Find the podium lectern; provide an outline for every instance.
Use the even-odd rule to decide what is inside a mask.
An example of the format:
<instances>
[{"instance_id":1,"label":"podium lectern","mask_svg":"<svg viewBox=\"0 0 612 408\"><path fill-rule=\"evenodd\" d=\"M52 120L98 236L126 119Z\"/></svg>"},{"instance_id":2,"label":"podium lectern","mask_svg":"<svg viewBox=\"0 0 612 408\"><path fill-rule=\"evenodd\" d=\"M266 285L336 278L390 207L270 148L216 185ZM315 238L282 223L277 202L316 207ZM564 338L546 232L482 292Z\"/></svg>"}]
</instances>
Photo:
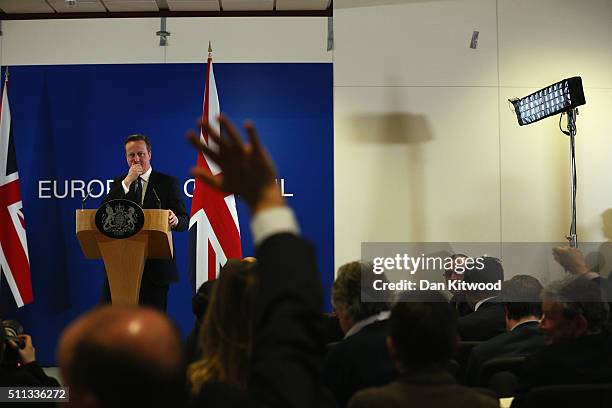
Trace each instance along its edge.
<instances>
[{"instance_id":1,"label":"podium lectern","mask_svg":"<svg viewBox=\"0 0 612 408\"><path fill-rule=\"evenodd\" d=\"M173 255L172 235L168 225L168 218L169 210L144 209L144 226L139 232L131 237L123 239L114 239L106 236L99 232L96 226L95 219L96 210L76 210L76 235L86 259L103 259L109 283L112 301L112 305L138 305L140 288L145 263L146 259L172 259Z\"/></svg>"}]
</instances>

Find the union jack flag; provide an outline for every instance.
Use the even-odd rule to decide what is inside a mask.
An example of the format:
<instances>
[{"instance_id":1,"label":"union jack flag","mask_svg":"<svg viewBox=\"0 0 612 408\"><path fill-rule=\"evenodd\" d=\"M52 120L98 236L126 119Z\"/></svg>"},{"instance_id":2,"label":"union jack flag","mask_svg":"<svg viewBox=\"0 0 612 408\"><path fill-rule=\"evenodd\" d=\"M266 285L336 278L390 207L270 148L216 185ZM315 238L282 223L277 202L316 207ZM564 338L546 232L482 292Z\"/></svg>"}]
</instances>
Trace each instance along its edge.
<instances>
[{"instance_id":1,"label":"union jack flag","mask_svg":"<svg viewBox=\"0 0 612 408\"><path fill-rule=\"evenodd\" d=\"M214 189L196 178L195 183L191 209L189 229L189 268L195 281L195 289L199 288L201 284L208 280L214 280L218 276L220 269L229 258L242 258L239 224L234 195L228 195ZM205 123L212 123L215 128L219 129L217 118L220 112L220 108L213 68L211 49L209 44L209 53L207 63L202 120ZM197 166L206 169L214 176L221 173L221 168L204 154L200 152L197 159ZM209 138L207 133L201 129L200 139L213 150L219 149L215 142Z\"/></svg>"},{"instance_id":2,"label":"union jack flag","mask_svg":"<svg viewBox=\"0 0 612 408\"><path fill-rule=\"evenodd\" d=\"M22 210L22 204L14 142L11 129L11 116L7 94L8 86L8 77L4 84L0 113L0 270L1 268L0 279L5 278L18 307L21 307L33 301L33 297L24 216Z\"/></svg>"}]
</instances>

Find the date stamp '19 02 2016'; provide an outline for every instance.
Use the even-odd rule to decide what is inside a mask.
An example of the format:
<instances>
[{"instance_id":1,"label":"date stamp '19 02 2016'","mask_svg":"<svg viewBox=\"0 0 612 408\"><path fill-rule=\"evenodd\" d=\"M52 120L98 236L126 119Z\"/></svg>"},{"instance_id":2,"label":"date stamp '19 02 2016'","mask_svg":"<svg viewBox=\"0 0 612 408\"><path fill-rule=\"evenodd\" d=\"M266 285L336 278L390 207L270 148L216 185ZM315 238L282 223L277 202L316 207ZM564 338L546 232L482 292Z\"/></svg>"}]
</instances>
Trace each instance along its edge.
<instances>
[{"instance_id":1,"label":"date stamp '19 02 2016'","mask_svg":"<svg viewBox=\"0 0 612 408\"><path fill-rule=\"evenodd\" d=\"M69 402L69 392L68 387L0 387L0 403L10 402L14 403L23 402Z\"/></svg>"}]
</instances>

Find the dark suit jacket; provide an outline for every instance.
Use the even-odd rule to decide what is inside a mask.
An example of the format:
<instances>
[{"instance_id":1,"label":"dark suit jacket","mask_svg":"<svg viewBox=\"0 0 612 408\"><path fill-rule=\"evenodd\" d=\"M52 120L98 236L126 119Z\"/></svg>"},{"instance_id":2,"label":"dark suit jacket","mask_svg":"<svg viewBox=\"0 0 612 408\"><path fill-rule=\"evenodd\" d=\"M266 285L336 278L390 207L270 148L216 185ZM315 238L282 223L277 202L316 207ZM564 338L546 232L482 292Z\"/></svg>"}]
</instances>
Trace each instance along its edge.
<instances>
[{"instance_id":1,"label":"dark suit jacket","mask_svg":"<svg viewBox=\"0 0 612 408\"><path fill-rule=\"evenodd\" d=\"M449 373L442 371L433 371L426 373L422 372L411 376L401 376L398 380L383 387L366 389L359 392L349 401L348 408L398 408L415 407L440 408L444 407L453 408L457 407L482 408L499 408L499 402L490 396L483 395L466 387L455 384L455 380Z\"/></svg>"},{"instance_id":2,"label":"dark suit jacket","mask_svg":"<svg viewBox=\"0 0 612 408\"><path fill-rule=\"evenodd\" d=\"M478 377L481 368L484 363L489 360L500 357L509 357L528 356L542 349L545 345L543 333L539 329L539 325L537 321L524 323L516 327L512 331L501 334L473 348L470 355L467 368L467 383L470 385L477 385Z\"/></svg>"},{"instance_id":3,"label":"dark suit jacket","mask_svg":"<svg viewBox=\"0 0 612 408\"><path fill-rule=\"evenodd\" d=\"M360 331L332 346L329 351L324 366L323 381L335 397L339 407L345 407L352 395L356 392L365 388L384 385L394 380L397 376L396 368L388 353L386 346L387 328L387 321L378 321L364 327Z\"/></svg>"},{"instance_id":4,"label":"dark suit jacket","mask_svg":"<svg viewBox=\"0 0 612 408\"><path fill-rule=\"evenodd\" d=\"M177 231L183 231L187 229L189 224L189 217L187 213L182 199L180 187L177 178L152 170L143 202L143 208L148 209L153 209L158 208L154 190L159 197L161 204L161 209L169 209L173 211L178 219L178 225L173 229ZM178 281L179 276L175 261L174 259L171 260L147 260L144 268L143 279L158 285L168 285L169 283ZM103 201L104 203L113 199L124 199L128 198L123 190L122 181L126 176L125 174L114 179L110 191ZM135 183L131 183L130 190L133 190Z\"/></svg>"},{"instance_id":5,"label":"dark suit jacket","mask_svg":"<svg viewBox=\"0 0 612 408\"><path fill-rule=\"evenodd\" d=\"M256 255L258 260L255 270L259 280L252 351L249 367L247 390L241 391L223 384L205 384L200 392L189 404L193 407L232 407L249 408L261 406L268 408L309 408L330 406L320 381L323 351L320 317L322 302L322 292L312 247L299 237L291 234L278 234L266 239L259 247ZM241 301L238 299L228 299L228 301Z\"/></svg>"},{"instance_id":6,"label":"dark suit jacket","mask_svg":"<svg viewBox=\"0 0 612 408\"><path fill-rule=\"evenodd\" d=\"M570 384L612 383L612 337L609 332L605 331L599 334L585 336L546 346L539 352L530 357L526 363L519 382L519 387L512 406L517 407L521 406L522 397L532 388L540 386Z\"/></svg>"},{"instance_id":7,"label":"dark suit jacket","mask_svg":"<svg viewBox=\"0 0 612 408\"><path fill-rule=\"evenodd\" d=\"M503 305L494 298L485 302L479 306L478 310L473 312L458 319L458 330L462 341L485 341L500 334L505 333L506 329L505 322L505 317Z\"/></svg>"}]
</instances>

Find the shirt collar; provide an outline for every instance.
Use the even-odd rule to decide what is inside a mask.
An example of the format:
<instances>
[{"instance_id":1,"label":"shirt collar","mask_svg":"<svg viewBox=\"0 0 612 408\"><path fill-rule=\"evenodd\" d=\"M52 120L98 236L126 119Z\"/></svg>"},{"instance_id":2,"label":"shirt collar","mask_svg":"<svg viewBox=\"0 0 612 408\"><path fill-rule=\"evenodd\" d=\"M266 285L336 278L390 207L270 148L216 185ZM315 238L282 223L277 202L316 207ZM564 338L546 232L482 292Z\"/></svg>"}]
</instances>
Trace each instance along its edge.
<instances>
[{"instance_id":1,"label":"shirt collar","mask_svg":"<svg viewBox=\"0 0 612 408\"><path fill-rule=\"evenodd\" d=\"M361 320L354 324L347 332L344 337L345 339L357 333L367 326L378 321L387 320L390 316L390 311L383 311L377 314Z\"/></svg>"},{"instance_id":2,"label":"shirt collar","mask_svg":"<svg viewBox=\"0 0 612 408\"><path fill-rule=\"evenodd\" d=\"M142 178L147 184L149 181L149 179L152 172L152 167L150 166L148 170L139 177Z\"/></svg>"},{"instance_id":3,"label":"shirt collar","mask_svg":"<svg viewBox=\"0 0 612 408\"><path fill-rule=\"evenodd\" d=\"M539 323L539 320L533 319L529 320L526 320L518 323L513 326L509 331L512 331L518 327L522 325L527 323L531 323L534 322Z\"/></svg>"},{"instance_id":4,"label":"shirt collar","mask_svg":"<svg viewBox=\"0 0 612 408\"><path fill-rule=\"evenodd\" d=\"M475 308L474 306L474 311L477 311L481 305L489 300L493 299L497 296L494 296L490 297L483 299L476 303Z\"/></svg>"}]
</instances>

